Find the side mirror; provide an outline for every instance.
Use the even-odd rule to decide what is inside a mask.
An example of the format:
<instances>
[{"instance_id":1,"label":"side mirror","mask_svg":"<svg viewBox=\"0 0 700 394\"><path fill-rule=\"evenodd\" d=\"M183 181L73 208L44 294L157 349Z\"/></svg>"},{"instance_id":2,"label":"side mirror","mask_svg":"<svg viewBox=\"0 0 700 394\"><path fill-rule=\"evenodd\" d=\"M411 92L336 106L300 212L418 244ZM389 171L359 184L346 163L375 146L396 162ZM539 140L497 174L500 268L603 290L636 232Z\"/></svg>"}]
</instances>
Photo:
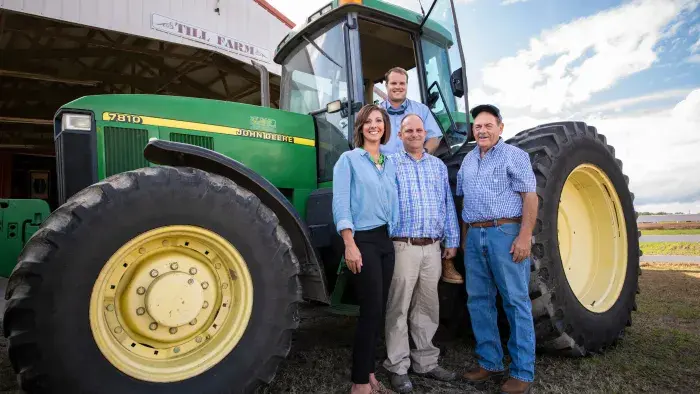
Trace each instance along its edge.
<instances>
[{"instance_id":1,"label":"side mirror","mask_svg":"<svg viewBox=\"0 0 700 394\"><path fill-rule=\"evenodd\" d=\"M329 114L338 112L341 110L342 106L341 100L337 100L331 102L327 104L326 109L327 113L329 113Z\"/></svg>"},{"instance_id":2,"label":"side mirror","mask_svg":"<svg viewBox=\"0 0 700 394\"><path fill-rule=\"evenodd\" d=\"M451 88L454 96L461 98L464 94L464 88L462 76L462 66L451 74L450 78Z\"/></svg>"}]
</instances>

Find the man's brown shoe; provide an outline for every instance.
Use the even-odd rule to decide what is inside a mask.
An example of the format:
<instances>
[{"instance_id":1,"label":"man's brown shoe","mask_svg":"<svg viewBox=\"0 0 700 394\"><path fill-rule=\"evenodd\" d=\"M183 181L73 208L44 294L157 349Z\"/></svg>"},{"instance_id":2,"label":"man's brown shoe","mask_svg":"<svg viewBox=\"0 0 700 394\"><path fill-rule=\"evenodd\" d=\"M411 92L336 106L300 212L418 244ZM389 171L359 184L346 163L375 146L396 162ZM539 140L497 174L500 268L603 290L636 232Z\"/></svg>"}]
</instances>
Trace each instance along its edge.
<instances>
[{"instance_id":1,"label":"man's brown shoe","mask_svg":"<svg viewBox=\"0 0 700 394\"><path fill-rule=\"evenodd\" d=\"M479 366L475 368L468 371L463 374L463 378L471 383L482 383L494 378L499 378L504 375L504 371L489 371Z\"/></svg>"},{"instance_id":2,"label":"man's brown shoe","mask_svg":"<svg viewBox=\"0 0 700 394\"><path fill-rule=\"evenodd\" d=\"M441 279L445 282L449 283L458 284L464 283L463 279L459 272L455 268L452 259L442 259L442 277Z\"/></svg>"},{"instance_id":3,"label":"man's brown shoe","mask_svg":"<svg viewBox=\"0 0 700 394\"><path fill-rule=\"evenodd\" d=\"M501 394L529 394L531 391L531 383L522 381L511 377L501 386Z\"/></svg>"}]
</instances>

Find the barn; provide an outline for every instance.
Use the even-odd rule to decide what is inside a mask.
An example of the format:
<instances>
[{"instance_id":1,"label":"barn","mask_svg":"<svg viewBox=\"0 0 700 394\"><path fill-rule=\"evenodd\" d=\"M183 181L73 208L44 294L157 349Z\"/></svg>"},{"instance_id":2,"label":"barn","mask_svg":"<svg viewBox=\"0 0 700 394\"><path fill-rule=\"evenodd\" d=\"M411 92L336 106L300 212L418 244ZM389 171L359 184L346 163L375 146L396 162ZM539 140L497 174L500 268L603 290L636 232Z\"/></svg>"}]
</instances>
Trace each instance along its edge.
<instances>
[{"instance_id":1,"label":"barn","mask_svg":"<svg viewBox=\"0 0 700 394\"><path fill-rule=\"evenodd\" d=\"M60 106L82 96L98 94L154 94L188 96L255 104L261 104L260 74L268 71L270 79L270 106L278 107L280 67L271 60L278 42L294 27L292 22L264 0L0 0L0 199L44 198L54 208L57 200L53 116Z\"/></svg>"}]
</instances>

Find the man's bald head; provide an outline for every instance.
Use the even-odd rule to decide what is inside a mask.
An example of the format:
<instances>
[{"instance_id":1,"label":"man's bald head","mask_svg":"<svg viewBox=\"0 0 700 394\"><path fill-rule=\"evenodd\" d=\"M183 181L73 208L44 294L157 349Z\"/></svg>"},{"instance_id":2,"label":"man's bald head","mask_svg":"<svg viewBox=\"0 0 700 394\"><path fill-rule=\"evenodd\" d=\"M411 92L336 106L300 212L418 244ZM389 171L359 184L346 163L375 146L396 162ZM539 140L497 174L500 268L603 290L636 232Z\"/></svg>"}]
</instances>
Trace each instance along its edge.
<instances>
[{"instance_id":1,"label":"man's bald head","mask_svg":"<svg viewBox=\"0 0 700 394\"><path fill-rule=\"evenodd\" d=\"M402 141L406 152L419 154L424 151L424 145L426 137L426 132L421 117L415 114L407 114L402 120L400 124L400 129L398 135Z\"/></svg>"},{"instance_id":2,"label":"man's bald head","mask_svg":"<svg viewBox=\"0 0 700 394\"><path fill-rule=\"evenodd\" d=\"M422 128L423 126L423 122L421 118L417 114L413 113L409 113L403 117L400 123L400 128L403 129L405 124L408 119L413 118L417 119L420 123Z\"/></svg>"}]
</instances>

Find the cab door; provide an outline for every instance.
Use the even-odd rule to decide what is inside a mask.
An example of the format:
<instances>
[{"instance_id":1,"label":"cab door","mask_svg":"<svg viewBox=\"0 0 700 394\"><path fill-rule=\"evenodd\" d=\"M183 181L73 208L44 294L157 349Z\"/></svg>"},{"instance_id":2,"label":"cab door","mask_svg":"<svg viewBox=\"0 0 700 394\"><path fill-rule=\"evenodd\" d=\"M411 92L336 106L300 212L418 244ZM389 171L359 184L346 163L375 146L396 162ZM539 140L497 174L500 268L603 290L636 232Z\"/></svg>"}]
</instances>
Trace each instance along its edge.
<instances>
[{"instance_id":1,"label":"cab door","mask_svg":"<svg viewBox=\"0 0 700 394\"><path fill-rule=\"evenodd\" d=\"M465 142L469 139L470 131L470 124L468 112L467 86L464 58L457 21L452 0L435 0L421 22L419 34L420 61L423 67L426 90L426 103L438 121L445 137L436 155L442 157L451 156L457 153Z\"/></svg>"}]
</instances>

